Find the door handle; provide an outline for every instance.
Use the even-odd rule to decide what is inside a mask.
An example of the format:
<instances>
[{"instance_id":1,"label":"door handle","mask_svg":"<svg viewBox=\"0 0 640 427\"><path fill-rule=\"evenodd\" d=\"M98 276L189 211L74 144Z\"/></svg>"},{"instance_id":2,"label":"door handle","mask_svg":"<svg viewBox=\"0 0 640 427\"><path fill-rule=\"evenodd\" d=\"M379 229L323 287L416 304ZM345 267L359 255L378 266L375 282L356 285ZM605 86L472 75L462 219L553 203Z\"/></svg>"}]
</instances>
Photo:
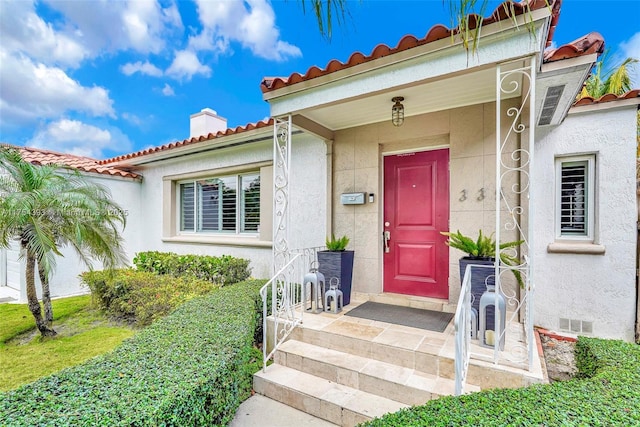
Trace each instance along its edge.
<instances>
[{"instance_id":1,"label":"door handle","mask_svg":"<svg viewBox=\"0 0 640 427\"><path fill-rule=\"evenodd\" d=\"M389 245L390 235L390 231L384 231L383 233L384 247L385 253L389 253L390 251Z\"/></svg>"}]
</instances>

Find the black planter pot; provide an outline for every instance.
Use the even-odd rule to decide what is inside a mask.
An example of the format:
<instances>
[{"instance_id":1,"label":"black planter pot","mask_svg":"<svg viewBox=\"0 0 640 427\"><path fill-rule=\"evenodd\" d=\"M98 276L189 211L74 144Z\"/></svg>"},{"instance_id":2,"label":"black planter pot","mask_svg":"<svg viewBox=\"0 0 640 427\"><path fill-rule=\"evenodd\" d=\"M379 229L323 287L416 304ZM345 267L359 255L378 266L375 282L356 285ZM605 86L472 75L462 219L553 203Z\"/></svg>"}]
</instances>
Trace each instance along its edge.
<instances>
[{"instance_id":1,"label":"black planter pot","mask_svg":"<svg viewBox=\"0 0 640 427\"><path fill-rule=\"evenodd\" d=\"M475 268L471 267L471 281L472 307L475 308L479 316L481 315L479 308L481 295L487 290L487 285L491 286L495 286L495 270L491 268ZM460 270L460 278L462 283L467 265L472 264L476 264L490 266L495 266L494 258L484 258L464 257L459 260ZM487 329L494 330L494 307L487 307Z\"/></svg>"},{"instance_id":2,"label":"black planter pot","mask_svg":"<svg viewBox=\"0 0 640 427\"><path fill-rule=\"evenodd\" d=\"M343 294L343 301L345 306L350 303L350 299L352 283L352 279L354 256L354 251L319 251L317 254L319 266L319 270L325 277L325 289L328 290L332 278L335 277L340 280L340 289Z\"/></svg>"}]
</instances>

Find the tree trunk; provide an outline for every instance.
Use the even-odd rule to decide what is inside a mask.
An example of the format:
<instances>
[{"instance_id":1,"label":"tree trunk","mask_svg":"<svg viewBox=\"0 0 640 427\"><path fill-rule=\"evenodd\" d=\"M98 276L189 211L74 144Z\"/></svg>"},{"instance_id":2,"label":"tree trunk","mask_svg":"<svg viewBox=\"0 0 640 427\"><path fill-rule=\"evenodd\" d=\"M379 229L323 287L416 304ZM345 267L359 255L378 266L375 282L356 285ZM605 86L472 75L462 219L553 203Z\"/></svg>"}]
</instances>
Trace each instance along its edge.
<instances>
[{"instance_id":1,"label":"tree trunk","mask_svg":"<svg viewBox=\"0 0 640 427\"><path fill-rule=\"evenodd\" d=\"M35 285L35 257L28 249L26 252L26 271L25 275L28 306L35 320L36 325L42 336L52 336L56 335L56 332L48 326L42 316L40 304L38 300Z\"/></svg>"},{"instance_id":2,"label":"tree trunk","mask_svg":"<svg viewBox=\"0 0 640 427\"><path fill-rule=\"evenodd\" d=\"M48 276L45 272L42 263L38 262L38 271L42 286L42 300L44 308L45 320L48 327L51 328L53 320L53 311L51 302L50 291Z\"/></svg>"}]
</instances>

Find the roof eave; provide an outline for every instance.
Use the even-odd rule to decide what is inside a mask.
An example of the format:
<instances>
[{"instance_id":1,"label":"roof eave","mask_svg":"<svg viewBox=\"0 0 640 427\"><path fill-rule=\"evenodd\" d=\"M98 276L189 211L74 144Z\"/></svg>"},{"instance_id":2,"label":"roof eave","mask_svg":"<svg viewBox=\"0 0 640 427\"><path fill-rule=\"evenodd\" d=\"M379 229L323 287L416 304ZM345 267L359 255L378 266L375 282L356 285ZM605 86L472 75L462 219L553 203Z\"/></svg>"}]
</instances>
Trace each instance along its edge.
<instances>
[{"instance_id":1,"label":"roof eave","mask_svg":"<svg viewBox=\"0 0 640 427\"><path fill-rule=\"evenodd\" d=\"M224 148L270 139L274 128L270 126L266 126L235 134L229 135L215 136L211 138L180 147L162 150L156 152L119 160L109 163L110 166L121 167L138 167L147 164L171 159L177 157L181 157Z\"/></svg>"},{"instance_id":2,"label":"roof eave","mask_svg":"<svg viewBox=\"0 0 640 427\"><path fill-rule=\"evenodd\" d=\"M634 98L620 98L615 100L604 102L595 102L591 104L583 105L573 105L569 110L568 114L575 114L594 111L598 111L612 109L621 108L636 107L636 108L640 107L640 97L636 97Z\"/></svg>"},{"instance_id":3,"label":"roof eave","mask_svg":"<svg viewBox=\"0 0 640 427\"><path fill-rule=\"evenodd\" d=\"M314 78L272 90L263 93L263 100L267 101L318 87L336 81L349 78L412 59L442 51L448 50L453 53L463 44L459 35L455 35L454 40L447 38L438 40L375 59ZM545 29L548 28L552 12L549 8L534 9L529 15L520 15L516 17L516 21L510 20L504 20L492 23L482 27L481 39L493 36L533 24L546 19ZM545 39L541 43L546 43L547 31L543 32Z\"/></svg>"}]
</instances>

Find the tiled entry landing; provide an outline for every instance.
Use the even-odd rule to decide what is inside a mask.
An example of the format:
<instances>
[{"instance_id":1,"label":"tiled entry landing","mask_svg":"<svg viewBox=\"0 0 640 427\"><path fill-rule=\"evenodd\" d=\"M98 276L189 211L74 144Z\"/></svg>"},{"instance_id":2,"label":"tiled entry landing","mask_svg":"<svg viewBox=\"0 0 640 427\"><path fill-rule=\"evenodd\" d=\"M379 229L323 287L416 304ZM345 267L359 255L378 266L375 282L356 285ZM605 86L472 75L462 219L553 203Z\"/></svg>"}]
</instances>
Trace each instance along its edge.
<instances>
[{"instance_id":1,"label":"tiled entry landing","mask_svg":"<svg viewBox=\"0 0 640 427\"><path fill-rule=\"evenodd\" d=\"M304 314L302 325L294 330L287 342L283 343L266 372L260 371L253 377L256 392L339 425L350 426L401 408L421 404L430 399L454 393L454 321L441 333L343 315L365 301L353 300L341 313ZM492 363L471 359L466 392L478 391L482 388L505 387L518 387L545 381L540 369L530 372L517 368L498 366ZM473 344L473 352L483 353L490 357L492 351Z\"/></svg>"}]
</instances>

